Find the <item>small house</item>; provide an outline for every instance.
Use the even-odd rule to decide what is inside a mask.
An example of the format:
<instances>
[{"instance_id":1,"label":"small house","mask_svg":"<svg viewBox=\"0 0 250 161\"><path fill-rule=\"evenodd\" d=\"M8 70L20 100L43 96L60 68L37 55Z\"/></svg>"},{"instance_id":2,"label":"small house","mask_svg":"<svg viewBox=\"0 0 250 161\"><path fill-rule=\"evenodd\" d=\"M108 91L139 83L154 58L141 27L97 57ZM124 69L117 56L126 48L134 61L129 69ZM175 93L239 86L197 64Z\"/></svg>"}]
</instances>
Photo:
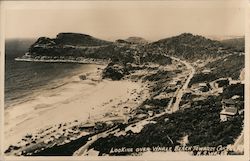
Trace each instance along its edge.
<instances>
[{"instance_id":1,"label":"small house","mask_svg":"<svg viewBox=\"0 0 250 161\"><path fill-rule=\"evenodd\" d=\"M237 108L233 107L228 107L224 109L220 112L220 120L223 121L227 121L231 118L232 118L238 114L238 112Z\"/></svg>"},{"instance_id":2,"label":"small house","mask_svg":"<svg viewBox=\"0 0 250 161\"><path fill-rule=\"evenodd\" d=\"M168 85L172 86L175 86L177 82L176 81L172 81L168 83L170 84Z\"/></svg>"},{"instance_id":3,"label":"small house","mask_svg":"<svg viewBox=\"0 0 250 161\"><path fill-rule=\"evenodd\" d=\"M230 108L234 108L235 106L235 101L231 99L226 99L222 100L221 104L222 102L222 107L223 109Z\"/></svg>"},{"instance_id":4,"label":"small house","mask_svg":"<svg viewBox=\"0 0 250 161\"><path fill-rule=\"evenodd\" d=\"M238 95L233 95L235 96L231 97L233 100L240 98L240 96Z\"/></svg>"},{"instance_id":5,"label":"small house","mask_svg":"<svg viewBox=\"0 0 250 161\"><path fill-rule=\"evenodd\" d=\"M199 83L199 87L206 87L208 85L205 83Z\"/></svg>"},{"instance_id":6,"label":"small house","mask_svg":"<svg viewBox=\"0 0 250 161\"><path fill-rule=\"evenodd\" d=\"M201 72L204 74L208 74L212 71L209 69L205 69Z\"/></svg>"},{"instance_id":7,"label":"small house","mask_svg":"<svg viewBox=\"0 0 250 161\"><path fill-rule=\"evenodd\" d=\"M148 111L148 114L151 118L154 114L154 112L152 111Z\"/></svg>"}]
</instances>

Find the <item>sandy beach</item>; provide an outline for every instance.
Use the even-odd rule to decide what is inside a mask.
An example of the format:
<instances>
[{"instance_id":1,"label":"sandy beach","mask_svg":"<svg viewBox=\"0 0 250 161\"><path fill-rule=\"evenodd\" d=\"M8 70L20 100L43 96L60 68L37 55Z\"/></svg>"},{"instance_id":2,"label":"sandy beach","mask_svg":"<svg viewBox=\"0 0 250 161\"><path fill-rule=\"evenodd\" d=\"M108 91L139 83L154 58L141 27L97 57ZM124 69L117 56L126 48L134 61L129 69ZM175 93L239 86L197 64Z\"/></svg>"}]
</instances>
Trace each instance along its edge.
<instances>
[{"instance_id":1,"label":"sandy beach","mask_svg":"<svg viewBox=\"0 0 250 161\"><path fill-rule=\"evenodd\" d=\"M126 106L133 108L143 101L142 98L146 98L148 94L143 84L139 82L134 82L127 80L116 81L106 80L101 80L101 69L96 68L90 73L86 74L86 80L79 79L80 75L76 75L69 79L69 81L62 86L48 91L39 93L35 98L29 101L10 107L5 110L5 143L4 148L6 149L11 145L15 144L28 134L37 133L39 130L47 128L47 127L74 121L83 122L90 120L94 122L96 121L105 119L105 114L115 112L122 116L122 109ZM146 95L140 99L136 99L138 95Z\"/></svg>"}]
</instances>

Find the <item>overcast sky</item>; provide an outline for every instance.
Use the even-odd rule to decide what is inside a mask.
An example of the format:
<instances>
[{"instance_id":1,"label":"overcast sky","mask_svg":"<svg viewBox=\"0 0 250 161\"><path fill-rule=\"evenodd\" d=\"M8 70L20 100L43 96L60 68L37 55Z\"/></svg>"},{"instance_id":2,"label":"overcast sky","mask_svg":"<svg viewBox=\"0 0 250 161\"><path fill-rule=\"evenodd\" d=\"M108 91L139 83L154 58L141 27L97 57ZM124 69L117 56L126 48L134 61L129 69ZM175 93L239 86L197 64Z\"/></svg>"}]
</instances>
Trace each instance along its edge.
<instances>
[{"instance_id":1,"label":"overcast sky","mask_svg":"<svg viewBox=\"0 0 250 161\"><path fill-rule=\"evenodd\" d=\"M135 2L129 1L120 1L116 2L112 1L104 2L106 1L64 2L36 2L32 1L19 3L10 1L5 3L5 34L6 38L27 38L45 36L54 37L61 32L76 32L88 34L102 39L113 40L121 38L126 38L130 36L138 36L143 37L149 40L155 40L179 34L185 32L190 32L196 34L214 36L240 36L244 35L245 19L243 4L241 0L229 1L218 0L216 1L187 1L157 1L153 2L147 1L139 1Z\"/></svg>"}]
</instances>

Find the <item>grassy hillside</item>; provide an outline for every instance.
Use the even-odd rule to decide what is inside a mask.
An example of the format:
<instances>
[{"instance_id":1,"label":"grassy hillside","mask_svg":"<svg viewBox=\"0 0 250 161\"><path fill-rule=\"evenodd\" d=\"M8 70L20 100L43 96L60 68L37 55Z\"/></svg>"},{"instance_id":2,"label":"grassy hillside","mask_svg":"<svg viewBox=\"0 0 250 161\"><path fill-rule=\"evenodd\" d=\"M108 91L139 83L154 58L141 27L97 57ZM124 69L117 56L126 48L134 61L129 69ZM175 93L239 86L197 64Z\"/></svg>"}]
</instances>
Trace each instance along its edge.
<instances>
[{"instance_id":1,"label":"grassy hillside","mask_svg":"<svg viewBox=\"0 0 250 161\"><path fill-rule=\"evenodd\" d=\"M245 66L245 55L241 54L233 54L235 55L231 55L225 58L219 59L213 62L209 63L204 67L200 70L206 69L210 69L211 71L211 72L206 74L199 72L196 73L192 79L190 83L190 85L192 84L204 82L209 82L215 80L219 78L223 78L230 77L235 80L239 80L240 75L241 71Z\"/></svg>"}]
</instances>

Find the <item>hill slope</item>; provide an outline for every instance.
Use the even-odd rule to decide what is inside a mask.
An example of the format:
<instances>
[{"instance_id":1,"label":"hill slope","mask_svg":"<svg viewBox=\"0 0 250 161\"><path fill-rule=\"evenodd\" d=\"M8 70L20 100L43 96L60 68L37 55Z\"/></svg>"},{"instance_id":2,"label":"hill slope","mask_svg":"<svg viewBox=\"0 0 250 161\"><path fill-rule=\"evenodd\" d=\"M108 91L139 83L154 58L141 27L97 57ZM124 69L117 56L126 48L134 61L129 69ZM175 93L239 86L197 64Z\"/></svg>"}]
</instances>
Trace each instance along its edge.
<instances>
[{"instance_id":1,"label":"hill slope","mask_svg":"<svg viewBox=\"0 0 250 161\"><path fill-rule=\"evenodd\" d=\"M228 47L224 45L219 41L211 40L201 36L193 35L189 33L185 33L180 35L160 40L155 42L141 45L141 43L145 43L145 39L136 37L131 37L125 40L120 39L115 43L95 38L89 35L84 34L72 33L59 33L56 38L52 39L51 38L41 37L30 47L29 51L28 58L32 58L39 59L46 57L46 59L68 59L70 56L70 59L76 59L80 57L85 58L103 59L107 59L124 64L128 62L134 62L139 56L139 60L141 63L150 62L153 60L158 62L163 60L159 60L160 55L170 55L193 62L199 60L205 60L209 58L216 58L231 54L238 50L233 47ZM162 64L165 64L164 60Z\"/></svg>"},{"instance_id":2,"label":"hill slope","mask_svg":"<svg viewBox=\"0 0 250 161\"><path fill-rule=\"evenodd\" d=\"M98 39L89 35L77 33L59 33L56 38L54 38L40 37L31 47L35 48L36 47L43 46L52 47L50 46L64 45L81 46L99 46L112 44L112 42L107 41L99 39Z\"/></svg>"},{"instance_id":3,"label":"hill slope","mask_svg":"<svg viewBox=\"0 0 250 161\"><path fill-rule=\"evenodd\" d=\"M181 58L190 60L205 59L209 57L215 57L223 55L229 53L229 51L225 49L225 47L218 41L211 40L201 36L195 35L193 35L189 33L185 33L180 35L164 39L152 43L149 45L153 48L160 48L164 50L167 54Z\"/></svg>"},{"instance_id":4,"label":"hill slope","mask_svg":"<svg viewBox=\"0 0 250 161\"><path fill-rule=\"evenodd\" d=\"M229 39L223 40L220 42L225 46L230 48L234 48L238 50L239 51L240 51L244 52L245 48L245 38L244 37L242 38Z\"/></svg>"},{"instance_id":5,"label":"hill slope","mask_svg":"<svg viewBox=\"0 0 250 161\"><path fill-rule=\"evenodd\" d=\"M143 38L139 37L130 37L126 39L125 40L125 41L135 44L146 44L149 42Z\"/></svg>"}]
</instances>

